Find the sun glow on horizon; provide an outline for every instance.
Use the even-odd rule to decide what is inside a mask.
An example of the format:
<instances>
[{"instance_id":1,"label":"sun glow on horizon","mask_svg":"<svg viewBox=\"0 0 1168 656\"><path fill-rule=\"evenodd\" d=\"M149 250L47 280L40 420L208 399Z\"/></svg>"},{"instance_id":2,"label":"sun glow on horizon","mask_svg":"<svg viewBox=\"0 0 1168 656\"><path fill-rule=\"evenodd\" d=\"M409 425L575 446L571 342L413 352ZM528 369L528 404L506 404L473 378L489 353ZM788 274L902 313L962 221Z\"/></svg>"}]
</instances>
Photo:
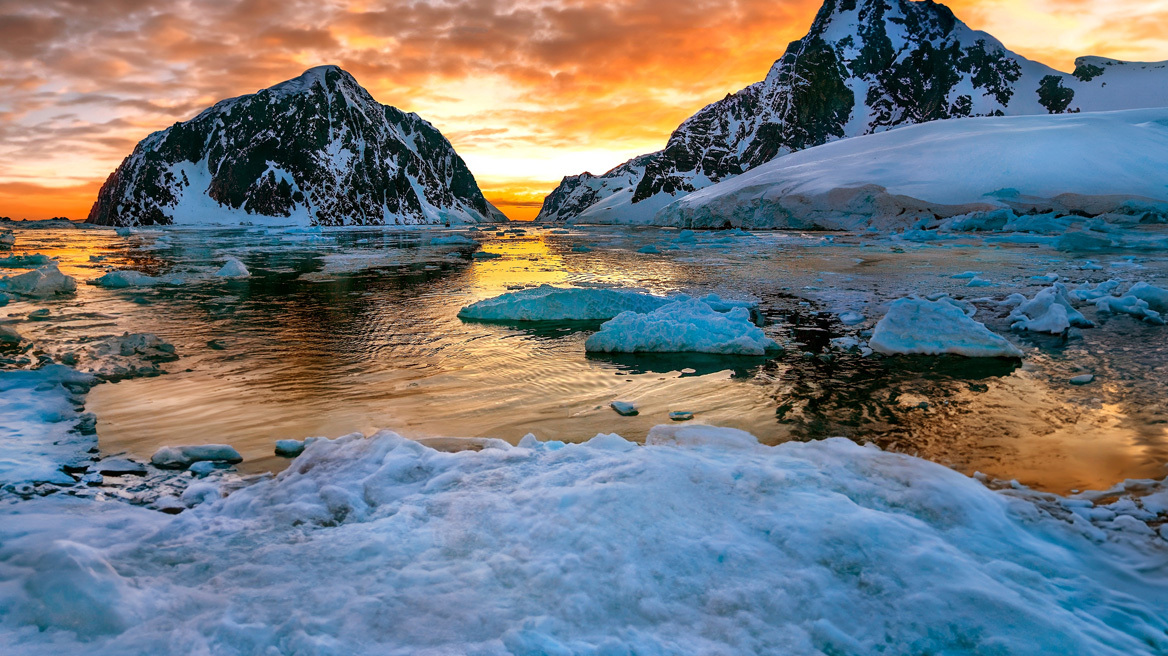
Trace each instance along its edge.
<instances>
[{"instance_id":1,"label":"sun glow on horizon","mask_svg":"<svg viewBox=\"0 0 1168 656\"><path fill-rule=\"evenodd\" d=\"M69 13L50 4L0 1L0 152L0 215L35 218L63 215L83 219L107 174L149 133L190 118L217 100L263 89L319 63L336 63L352 73L380 101L423 116L443 132L470 167L485 195L514 219L533 218L543 198L566 175L604 172L635 156L661 149L678 124L703 106L763 78L789 41L804 35L820 4L819 0L698 0L683 6L652 0L549 2L456 0L440 5L379 0L322 5L305 0L291 0L279 15L233 1L196 13L187 6L143 4L143 9L115 13L98 0ZM1016 52L1069 72L1076 56L1090 54L1142 60L1168 59L1168 0L1142 2L955 0L949 4L973 28L988 31Z\"/></svg>"}]
</instances>

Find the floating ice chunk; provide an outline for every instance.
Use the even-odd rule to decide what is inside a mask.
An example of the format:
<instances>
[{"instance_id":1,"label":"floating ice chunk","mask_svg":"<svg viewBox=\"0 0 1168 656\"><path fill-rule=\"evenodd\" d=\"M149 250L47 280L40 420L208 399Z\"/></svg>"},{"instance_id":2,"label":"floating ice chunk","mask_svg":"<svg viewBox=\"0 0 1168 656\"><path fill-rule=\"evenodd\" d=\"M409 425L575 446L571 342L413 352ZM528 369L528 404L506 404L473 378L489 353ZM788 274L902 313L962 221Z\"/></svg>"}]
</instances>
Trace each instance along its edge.
<instances>
[{"instance_id":1,"label":"floating ice chunk","mask_svg":"<svg viewBox=\"0 0 1168 656\"><path fill-rule=\"evenodd\" d=\"M1060 235L1066 232L1073 220L1072 218L1061 218L1052 213L1036 215L1024 215L1011 220L1002 227L1003 232L1018 232L1051 235Z\"/></svg>"},{"instance_id":2,"label":"floating ice chunk","mask_svg":"<svg viewBox=\"0 0 1168 656\"><path fill-rule=\"evenodd\" d=\"M154 277L135 270L119 270L109 272L90 282L90 284L111 289L121 289L135 287L145 287L161 285L174 286L182 285L185 281L181 276L173 275Z\"/></svg>"},{"instance_id":3,"label":"floating ice chunk","mask_svg":"<svg viewBox=\"0 0 1168 656\"><path fill-rule=\"evenodd\" d=\"M693 412L683 411L671 411L669 414L669 418L673 421L679 422L692 420L694 416Z\"/></svg>"},{"instance_id":4,"label":"floating ice chunk","mask_svg":"<svg viewBox=\"0 0 1168 656\"><path fill-rule=\"evenodd\" d=\"M1091 260L1085 260L1083 264L1080 265L1079 270L1101 270L1104 268L1102 266Z\"/></svg>"},{"instance_id":5,"label":"floating ice chunk","mask_svg":"<svg viewBox=\"0 0 1168 656\"><path fill-rule=\"evenodd\" d=\"M483 260L492 259L497 259L502 257L502 255L498 253L483 251L478 251L471 256L475 259Z\"/></svg>"},{"instance_id":6,"label":"floating ice chunk","mask_svg":"<svg viewBox=\"0 0 1168 656\"><path fill-rule=\"evenodd\" d=\"M1023 354L1017 347L968 316L959 307L944 301L930 301L918 298L902 298L892 303L888 312L877 324L869 344L872 349L885 355L902 354L938 355L947 353L973 357L1003 357L1020 358Z\"/></svg>"},{"instance_id":7,"label":"floating ice chunk","mask_svg":"<svg viewBox=\"0 0 1168 656\"><path fill-rule=\"evenodd\" d=\"M1097 312L1104 313L1126 314L1155 325L1164 325L1164 321L1159 313L1150 309L1149 303L1135 296L1116 297L1110 296L1100 298L1095 301Z\"/></svg>"},{"instance_id":8,"label":"floating ice chunk","mask_svg":"<svg viewBox=\"0 0 1168 656\"><path fill-rule=\"evenodd\" d=\"M966 271L961 273L955 274L950 277L953 279L967 279L971 280L977 278L980 272L974 271Z\"/></svg>"},{"instance_id":9,"label":"floating ice chunk","mask_svg":"<svg viewBox=\"0 0 1168 656\"><path fill-rule=\"evenodd\" d=\"M659 254L660 251L656 245L651 244L642 247L636 251L639 253L646 254Z\"/></svg>"},{"instance_id":10,"label":"floating ice chunk","mask_svg":"<svg viewBox=\"0 0 1168 656\"><path fill-rule=\"evenodd\" d=\"M1052 283L1059 281L1060 277L1057 273L1050 272L1044 275L1031 276L1030 279L1033 280Z\"/></svg>"},{"instance_id":11,"label":"floating ice chunk","mask_svg":"<svg viewBox=\"0 0 1168 656\"><path fill-rule=\"evenodd\" d=\"M1127 291L1127 295L1133 296L1146 302L1151 309L1162 314L1168 313L1168 290L1151 285L1145 282L1138 282Z\"/></svg>"},{"instance_id":12,"label":"floating ice chunk","mask_svg":"<svg viewBox=\"0 0 1168 656\"><path fill-rule=\"evenodd\" d=\"M750 320L750 311L742 307L735 307L725 313L719 312L701 300L691 299L670 303L648 313L623 312L601 326L601 330L586 339L585 350L591 352L696 352L744 355L763 355L769 350L777 349L778 345Z\"/></svg>"},{"instance_id":13,"label":"floating ice chunk","mask_svg":"<svg viewBox=\"0 0 1168 656\"><path fill-rule=\"evenodd\" d=\"M570 231L565 229L553 229L549 231L549 234L560 235L565 235L570 234Z\"/></svg>"},{"instance_id":14,"label":"floating ice chunk","mask_svg":"<svg viewBox=\"0 0 1168 656\"><path fill-rule=\"evenodd\" d=\"M616 401L612 401L609 406L621 416L635 416L639 414L639 412L634 404L628 402Z\"/></svg>"},{"instance_id":15,"label":"floating ice chunk","mask_svg":"<svg viewBox=\"0 0 1168 656\"><path fill-rule=\"evenodd\" d=\"M593 249L587 246L580 245L572 248L570 252L579 253L585 253L592 252Z\"/></svg>"},{"instance_id":16,"label":"floating ice chunk","mask_svg":"<svg viewBox=\"0 0 1168 656\"><path fill-rule=\"evenodd\" d=\"M49 256L41 254L27 254L23 255L13 255L8 257L0 258L0 268L38 268L53 263L53 260Z\"/></svg>"},{"instance_id":17,"label":"floating ice chunk","mask_svg":"<svg viewBox=\"0 0 1168 656\"><path fill-rule=\"evenodd\" d=\"M244 264L236 258L232 257L227 259L226 263L216 272L216 276L222 278L246 278L251 276L250 272Z\"/></svg>"},{"instance_id":18,"label":"floating ice chunk","mask_svg":"<svg viewBox=\"0 0 1168 656\"><path fill-rule=\"evenodd\" d=\"M987 287L996 286L996 284L989 280L974 276L976 277L970 279L966 286L969 287Z\"/></svg>"},{"instance_id":19,"label":"floating ice chunk","mask_svg":"<svg viewBox=\"0 0 1168 656\"><path fill-rule=\"evenodd\" d=\"M171 447L165 446L157 450L151 458L151 462L155 467L174 469L185 469L195 462L206 461L234 463L242 462L243 458L236 449L228 445L215 444Z\"/></svg>"},{"instance_id":20,"label":"floating ice chunk","mask_svg":"<svg viewBox=\"0 0 1168 656\"><path fill-rule=\"evenodd\" d=\"M77 287L75 278L61 273L55 262L40 268L16 276L0 278L0 289L14 294L39 298L45 298L60 294L74 293Z\"/></svg>"},{"instance_id":21,"label":"floating ice chunk","mask_svg":"<svg viewBox=\"0 0 1168 656\"><path fill-rule=\"evenodd\" d=\"M462 309L457 316L466 319L492 321L597 321L610 319L625 311L640 312L649 312L669 303L670 299L643 293L621 290L586 288L559 288L548 285L543 286L507 293L500 296L475 303Z\"/></svg>"},{"instance_id":22,"label":"floating ice chunk","mask_svg":"<svg viewBox=\"0 0 1168 656\"><path fill-rule=\"evenodd\" d=\"M11 250L15 244L15 237L14 233L5 231L7 232L0 232L0 250Z\"/></svg>"},{"instance_id":23,"label":"floating ice chunk","mask_svg":"<svg viewBox=\"0 0 1168 656\"><path fill-rule=\"evenodd\" d=\"M1073 307L1067 296L1066 286L1060 284L1056 284L1039 292L1035 297L1020 304L1009 316L1013 330L1060 334L1072 326L1086 328L1094 327L1092 323Z\"/></svg>"},{"instance_id":24,"label":"floating ice chunk","mask_svg":"<svg viewBox=\"0 0 1168 656\"><path fill-rule=\"evenodd\" d=\"M309 437L304 440L286 439L277 441L275 445L275 454L282 457L293 458L298 456L303 453L307 446L318 439Z\"/></svg>"},{"instance_id":25,"label":"floating ice chunk","mask_svg":"<svg viewBox=\"0 0 1168 656\"><path fill-rule=\"evenodd\" d=\"M838 315L840 322L847 326L854 326L863 323L866 319L864 315L854 311L845 311Z\"/></svg>"},{"instance_id":26,"label":"floating ice chunk","mask_svg":"<svg viewBox=\"0 0 1168 656\"><path fill-rule=\"evenodd\" d=\"M432 238L429 245L450 245L473 246L479 245L478 241L472 238L462 235L455 234L446 236Z\"/></svg>"},{"instance_id":27,"label":"floating ice chunk","mask_svg":"<svg viewBox=\"0 0 1168 656\"><path fill-rule=\"evenodd\" d=\"M134 230L129 227L116 227L115 230L115 234L121 237L126 237L130 236L134 234Z\"/></svg>"},{"instance_id":28,"label":"floating ice chunk","mask_svg":"<svg viewBox=\"0 0 1168 656\"><path fill-rule=\"evenodd\" d=\"M659 425L651 428L645 442L646 446L710 447L740 449L752 449L761 446L757 438L750 433L733 428L695 425Z\"/></svg>"},{"instance_id":29,"label":"floating ice chunk","mask_svg":"<svg viewBox=\"0 0 1168 656\"><path fill-rule=\"evenodd\" d=\"M1069 382L1074 385L1085 385L1090 383L1094 381L1095 377L1093 374L1082 374L1069 379Z\"/></svg>"},{"instance_id":30,"label":"floating ice chunk","mask_svg":"<svg viewBox=\"0 0 1168 656\"><path fill-rule=\"evenodd\" d=\"M98 473L109 476L124 476L128 475L143 476L147 474L147 469L145 465L125 458L107 458L96 463L89 467L89 471Z\"/></svg>"},{"instance_id":31,"label":"floating ice chunk","mask_svg":"<svg viewBox=\"0 0 1168 656\"><path fill-rule=\"evenodd\" d=\"M689 244L696 243L696 235L694 231L689 229L684 229L679 232L677 236L673 241L680 244Z\"/></svg>"}]
</instances>

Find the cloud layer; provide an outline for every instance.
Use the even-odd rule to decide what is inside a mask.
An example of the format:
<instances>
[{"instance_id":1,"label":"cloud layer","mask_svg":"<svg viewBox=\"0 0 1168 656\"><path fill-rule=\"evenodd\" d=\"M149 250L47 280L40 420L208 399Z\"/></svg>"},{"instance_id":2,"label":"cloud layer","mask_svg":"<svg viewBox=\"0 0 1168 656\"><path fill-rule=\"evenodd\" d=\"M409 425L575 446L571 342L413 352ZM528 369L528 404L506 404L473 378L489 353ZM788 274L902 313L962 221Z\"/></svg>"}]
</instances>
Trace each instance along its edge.
<instances>
[{"instance_id":1,"label":"cloud layer","mask_svg":"<svg viewBox=\"0 0 1168 656\"><path fill-rule=\"evenodd\" d=\"M561 176L587 170L602 172L634 155L662 147L671 130L700 107L761 78L790 41L806 32L820 0L435 0L0 0L0 216L84 216L99 184L142 136L191 116L219 99L251 92L289 78L316 64L335 63L347 69L381 101L423 115L443 131L467 160L488 196L514 217L529 217ZM1078 54L1099 54L1134 59L1168 58L1168 0L957 0L952 7L974 27L992 32L1014 49L1064 70Z\"/></svg>"}]
</instances>

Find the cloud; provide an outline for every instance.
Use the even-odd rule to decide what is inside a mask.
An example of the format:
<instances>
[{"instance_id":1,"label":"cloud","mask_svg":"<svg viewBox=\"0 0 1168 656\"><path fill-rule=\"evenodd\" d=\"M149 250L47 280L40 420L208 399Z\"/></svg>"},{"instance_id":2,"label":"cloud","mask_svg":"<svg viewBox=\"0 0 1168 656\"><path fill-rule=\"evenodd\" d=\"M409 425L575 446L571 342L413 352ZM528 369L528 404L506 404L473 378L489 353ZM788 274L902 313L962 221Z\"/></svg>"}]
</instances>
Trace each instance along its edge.
<instances>
[{"instance_id":1,"label":"cloud","mask_svg":"<svg viewBox=\"0 0 1168 656\"><path fill-rule=\"evenodd\" d=\"M353 73L379 100L422 115L444 132L472 167L488 195L517 208L538 201L563 175L610 168L633 155L661 148L678 123L704 105L761 79L789 42L806 32L820 0L419 0L37 0L0 0L0 180L63 180L96 185L146 134L187 118L220 99L250 93L296 75L315 64L336 63ZM1048 35L1072 31L1097 54L1147 55L1161 48L1168 0L1151 0L1118 9L1102 0L957 0L954 8L976 28L990 29L1014 48L1065 68L1071 46Z\"/></svg>"}]
</instances>

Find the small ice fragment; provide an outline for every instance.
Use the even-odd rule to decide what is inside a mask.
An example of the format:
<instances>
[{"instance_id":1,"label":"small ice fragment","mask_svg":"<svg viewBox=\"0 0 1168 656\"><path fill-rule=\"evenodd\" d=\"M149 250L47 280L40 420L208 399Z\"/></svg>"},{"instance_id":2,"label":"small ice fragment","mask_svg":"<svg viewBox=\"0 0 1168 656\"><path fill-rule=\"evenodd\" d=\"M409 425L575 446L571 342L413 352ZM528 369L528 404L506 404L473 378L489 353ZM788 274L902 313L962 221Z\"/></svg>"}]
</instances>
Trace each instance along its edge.
<instances>
[{"instance_id":1,"label":"small ice fragment","mask_svg":"<svg viewBox=\"0 0 1168 656\"><path fill-rule=\"evenodd\" d=\"M572 252L579 253L585 253L593 251L590 247L581 245L580 246L576 246L571 249Z\"/></svg>"},{"instance_id":2,"label":"small ice fragment","mask_svg":"<svg viewBox=\"0 0 1168 656\"><path fill-rule=\"evenodd\" d=\"M239 463L244 459L231 445L209 444L207 445L194 445L174 447L165 446L157 450L151 458L151 463L159 468L184 469L196 462L203 461L214 461L232 463Z\"/></svg>"},{"instance_id":3,"label":"small ice fragment","mask_svg":"<svg viewBox=\"0 0 1168 656\"><path fill-rule=\"evenodd\" d=\"M654 245L650 244L638 249L637 253L648 254L656 254L660 253L659 249Z\"/></svg>"},{"instance_id":4,"label":"small ice fragment","mask_svg":"<svg viewBox=\"0 0 1168 656\"><path fill-rule=\"evenodd\" d=\"M639 412L634 404L620 401L614 401L610 403L612 409L622 416L635 416L639 414Z\"/></svg>"},{"instance_id":5,"label":"small ice fragment","mask_svg":"<svg viewBox=\"0 0 1168 656\"><path fill-rule=\"evenodd\" d=\"M679 422L692 420L694 416L692 412L684 411L673 411L669 413L669 418L674 421L678 421Z\"/></svg>"},{"instance_id":6,"label":"small ice fragment","mask_svg":"<svg viewBox=\"0 0 1168 656\"><path fill-rule=\"evenodd\" d=\"M312 443L316 438L308 438L304 440L285 439L277 441L275 447L275 454L282 457L289 458L294 458L300 455L308 445Z\"/></svg>"},{"instance_id":7,"label":"small ice fragment","mask_svg":"<svg viewBox=\"0 0 1168 656\"><path fill-rule=\"evenodd\" d=\"M951 278L954 279L973 279L977 277L980 272L972 271L968 271L961 273L952 275Z\"/></svg>"},{"instance_id":8,"label":"small ice fragment","mask_svg":"<svg viewBox=\"0 0 1168 656\"><path fill-rule=\"evenodd\" d=\"M249 271L243 263L236 258L232 257L227 259L226 263L217 271L215 275L222 278L245 278L251 275Z\"/></svg>"},{"instance_id":9,"label":"small ice fragment","mask_svg":"<svg viewBox=\"0 0 1168 656\"><path fill-rule=\"evenodd\" d=\"M130 475L143 476L147 474L147 469L145 465L125 458L109 458L101 461L89 467L90 471L109 476L119 476Z\"/></svg>"},{"instance_id":10,"label":"small ice fragment","mask_svg":"<svg viewBox=\"0 0 1168 656\"><path fill-rule=\"evenodd\" d=\"M1071 378L1069 382L1074 385L1086 385L1094 381L1094 374L1083 374Z\"/></svg>"},{"instance_id":11,"label":"small ice fragment","mask_svg":"<svg viewBox=\"0 0 1168 656\"><path fill-rule=\"evenodd\" d=\"M866 320L863 314L853 311L845 311L839 315L840 322L845 325L850 326L857 325L864 322Z\"/></svg>"},{"instance_id":12,"label":"small ice fragment","mask_svg":"<svg viewBox=\"0 0 1168 656\"><path fill-rule=\"evenodd\" d=\"M471 256L475 259L479 259L483 260L488 259L496 259L502 257L501 254L483 251L478 251Z\"/></svg>"},{"instance_id":13,"label":"small ice fragment","mask_svg":"<svg viewBox=\"0 0 1168 656\"><path fill-rule=\"evenodd\" d=\"M1031 276L1030 279L1033 280L1054 283L1052 282L1057 282L1061 277L1057 274L1052 272L1045 275L1037 276Z\"/></svg>"},{"instance_id":14,"label":"small ice fragment","mask_svg":"<svg viewBox=\"0 0 1168 656\"><path fill-rule=\"evenodd\" d=\"M974 277L967 283L966 287L986 287L995 286L995 283L985 279L978 277Z\"/></svg>"}]
</instances>

